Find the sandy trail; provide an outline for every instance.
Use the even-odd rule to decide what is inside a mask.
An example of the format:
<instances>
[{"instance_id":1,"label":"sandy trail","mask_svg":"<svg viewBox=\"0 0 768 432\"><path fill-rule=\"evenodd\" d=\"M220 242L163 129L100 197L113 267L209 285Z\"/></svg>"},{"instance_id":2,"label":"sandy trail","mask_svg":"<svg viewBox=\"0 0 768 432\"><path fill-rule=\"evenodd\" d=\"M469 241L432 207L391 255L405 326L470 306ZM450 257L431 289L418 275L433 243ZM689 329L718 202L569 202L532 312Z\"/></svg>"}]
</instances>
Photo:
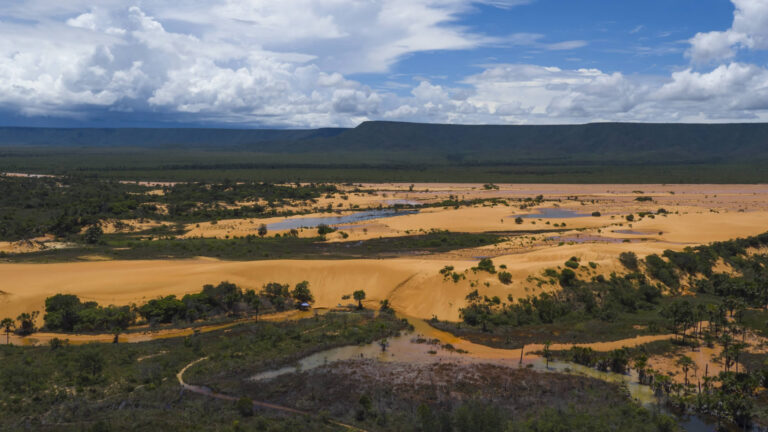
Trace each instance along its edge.
<instances>
[{"instance_id":1,"label":"sandy trail","mask_svg":"<svg viewBox=\"0 0 768 432\"><path fill-rule=\"evenodd\" d=\"M182 388L191 392L213 398L229 401L236 401L238 397L215 392L206 387L189 384L184 381L183 376L186 371L197 364L208 359L208 357L205 357L195 360L188 364L177 373L176 377ZM253 401L253 408L263 408L280 411L292 414L307 416L313 416L314 414L292 408L260 401ZM354 431L365 432L364 430L329 418L328 422L345 429Z\"/></svg>"},{"instance_id":2,"label":"sandy trail","mask_svg":"<svg viewBox=\"0 0 768 432\"><path fill-rule=\"evenodd\" d=\"M260 315L256 318L250 317L227 322L193 327L169 328L152 330L147 326L143 326L143 331L138 327L132 328L130 332L119 334L118 343L136 343L154 340L189 336L196 333L205 333L220 330L224 330L242 323L259 321L278 322L296 320L313 317L315 313L324 313L328 311L315 309L314 311L302 311L296 310ZM108 333L71 333L37 332L27 336L10 335L10 343L17 345L27 346L44 345L54 339L67 340L69 344L78 345L90 343L114 343L114 334Z\"/></svg>"}]
</instances>

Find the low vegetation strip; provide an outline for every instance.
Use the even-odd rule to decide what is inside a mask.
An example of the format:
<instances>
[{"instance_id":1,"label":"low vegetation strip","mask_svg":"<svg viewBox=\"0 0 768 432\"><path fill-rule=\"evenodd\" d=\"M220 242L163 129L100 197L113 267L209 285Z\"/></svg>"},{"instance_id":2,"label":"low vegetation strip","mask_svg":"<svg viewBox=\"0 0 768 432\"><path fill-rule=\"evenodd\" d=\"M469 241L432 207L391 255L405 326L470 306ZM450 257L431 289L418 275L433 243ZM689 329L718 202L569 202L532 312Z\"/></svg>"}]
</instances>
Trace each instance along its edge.
<instances>
[{"instance_id":1,"label":"low vegetation strip","mask_svg":"<svg viewBox=\"0 0 768 432\"><path fill-rule=\"evenodd\" d=\"M74 346L61 339L41 347L0 346L0 409L4 414L0 420L0 430L114 430L118 431L142 428L149 430L210 429L235 422L244 428L286 430L334 430L320 418L285 418L259 414L240 410L237 404L229 401L213 402L192 394L180 394L176 375L184 366L201 357L209 357L208 361L186 372L183 378L193 384L215 382L217 377L241 373L243 379L260 370L281 366L317 351L348 344L367 343L396 334L406 325L386 312L377 317L365 312L332 313L305 320L283 323L263 322L242 324L224 330L185 337L131 344L94 344Z\"/></svg>"},{"instance_id":2,"label":"low vegetation strip","mask_svg":"<svg viewBox=\"0 0 768 432\"><path fill-rule=\"evenodd\" d=\"M492 245L500 242L506 237L500 234L462 233L442 231L433 231L425 234L342 242L326 242L321 238L298 238L289 236L261 238L254 236L227 239L191 238L187 239L165 238L154 240L137 240L124 235L104 235L103 244L83 245L73 248L49 250L20 254L0 254L0 259L9 262L61 262L82 260L84 256L98 256L110 259L147 259L188 258L201 256L232 260L297 259L345 259L389 257L422 253L437 253L459 249Z\"/></svg>"}]
</instances>

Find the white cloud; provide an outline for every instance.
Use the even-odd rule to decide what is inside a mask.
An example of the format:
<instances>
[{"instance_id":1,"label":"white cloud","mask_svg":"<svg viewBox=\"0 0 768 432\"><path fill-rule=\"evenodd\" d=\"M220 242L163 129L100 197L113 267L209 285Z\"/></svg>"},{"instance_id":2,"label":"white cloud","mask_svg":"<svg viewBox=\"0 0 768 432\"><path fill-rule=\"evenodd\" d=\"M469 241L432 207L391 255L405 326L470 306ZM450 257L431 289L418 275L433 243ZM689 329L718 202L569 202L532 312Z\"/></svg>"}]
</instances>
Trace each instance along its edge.
<instances>
[{"instance_id":1,"label":"white cloud","mask_svg":"<svg viewBox=\"0 0 768 432\"><path fill-rule=\"evenodd\" d=\"M731 0L735 7L733 22L731 28L725 31L717 31L698 33L690 40L691 46L687 54L695 63L706 63L734 58L739 49L747 49L764 50L768 49L768 0Z\"/></svg>"},{"instance_id":2,"label":"white cloud","mask_svg":"<svg viewBox=\"0 0 768 432\"><path fill-rule=\"evenodd\" d=\"M565 50L571 50L583 47L589 44L588 42L583 40L576 40L564 41L553 43L546 43L541 41L546 37L543 34L522 32L523 33L515 33L500 39L501 44L507 44L513 46L528 46L552 51Z\"/></svg>"},{"instance_id":3,"label":"white cloud","mask_svg":"<svg viewBox=\"0 0 768 432\"><path fill-rule=\"evenodd\" d=\"M287 126L350 125L377 111L383 98L360 83L346 79L342 74L356 72L384 72L402 56L421 51L474 48L487 39L453 23L458 14L471 8L471 2L464 0L378 0L352 3L340 0L298 0L284 3L267 0L188 0L172 4L157 0L126 2L106 0L97 4L80 0L61 2L29 0L0 4L0 15L33 22L29 24L4 23L0 30L0 107L31 115L80 115L83 111L105 107L109 110L194 113L204 120L258 122Z\"/></svg>"},{"instance_id":4,"label":"white cloud","mask_svg":"<svg viewBox=\"0 0 768 432\"><path fill-rule=\"evenodd\" d=\"M383 119L459 123L561 123L595 121L725 121L731 119L768 119L768 72L764 67L736 62L716 66L708 71L684 69L667 76L636 76L594 69L571 69L520 64L481 65L479 71L454 83L431 76L404 88L402 82L387 82L378 91L348 77L353 73L384 73L403 57L423 51L471 49L485 44L530 47L543 50L571 50L587 44L578 40L551 43L540 33L515 33L505 38L489 38L456 24L460 15L476 10L477 4L508 8L529 2L510 0L372 0L364 2L341 0L295 0L287 3L268 0L185 0L173 3L159 0L100 0L95 7L92 0L11 0L0 4L0 15L16 18L0 25L0 110L32 116L87 117L89 113L118 112L173 116L202 123L234 123L291 127L352 126L366 119ZM733 57L739 48L767 49L764 7L768 0L733 0L737 7L733 27L725 32L701 33L693 38L690 56L696 61Z\"/></svg>"}]
</instances>

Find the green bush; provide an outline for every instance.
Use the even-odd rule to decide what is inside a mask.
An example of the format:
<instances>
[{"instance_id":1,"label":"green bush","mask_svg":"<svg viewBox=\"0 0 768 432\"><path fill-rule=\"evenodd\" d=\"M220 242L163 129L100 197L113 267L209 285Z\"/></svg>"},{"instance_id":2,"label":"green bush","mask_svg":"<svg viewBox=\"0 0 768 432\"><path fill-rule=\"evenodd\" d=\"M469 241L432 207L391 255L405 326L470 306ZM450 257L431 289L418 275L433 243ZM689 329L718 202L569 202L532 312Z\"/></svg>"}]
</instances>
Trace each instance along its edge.
<instances>
[{"instance_id":1,"label":"green bush","mask_svg":"<svg viewBox=\"0 0 768 432\"><path fill-rule=\"evenodd\" d=\"M510 284L512 281L512 277L511 273L504 271L498 273L498 278L500 282L506 285Z\"/></svg>"},{"instance_id":2,"label":"green bush","mask_svg":"<svg viewBox=\"0 0 768 432\"><path fill-rule=\"evenodd\" d=\"M254 413L253 400L245 396L243 396L236 401L236 408L239 413L244 417L251 417Z\"/></svg>"},{"instance_id":3,"label":"green bush","mask_svg":"<svg viewBox=\"0 0 768 432\"><path fill-rule=\"evenodd\" d=\"M619 255L619 260L622 265L626 268L631 271L637 271L639 267L638 264L638 259L635 253L630 251L631 252L624 252Z\"/></svg>"},{"instance_id":4,"label":"green bush","mask_svg":"<svg viewBox=\"0 0 768 432\"><path fill-rule=\"evenodd\" d=\"M476 267L473 267L473 270L478 271L484 271L492 274L496 272L495 267L491 259L487 258L485 258L480 261Z\"/></svg>"}]
</instances>

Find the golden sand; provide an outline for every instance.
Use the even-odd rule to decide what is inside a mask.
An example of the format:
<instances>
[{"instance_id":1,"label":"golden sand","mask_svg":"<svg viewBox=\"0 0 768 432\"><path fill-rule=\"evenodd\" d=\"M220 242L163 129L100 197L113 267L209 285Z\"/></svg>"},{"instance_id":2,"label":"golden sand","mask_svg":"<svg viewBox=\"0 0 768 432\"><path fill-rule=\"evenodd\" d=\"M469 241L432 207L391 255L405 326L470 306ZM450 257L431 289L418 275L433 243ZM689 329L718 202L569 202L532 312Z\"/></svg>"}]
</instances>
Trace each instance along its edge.
<instances>
[{"instance_id":1,"label":"golden sand","mask_svg":"<svg viewBox=\"0 0 768 432\"><path fill-rule=\"evenodd\" d=\"M536 280L546 268L557 268L572 256L578 256L584 265L591 261L598 265L595 270L580 270L583 277L622 270L617 261L618 254L629 249L641 256L694 245L759 234L768 231L768 186L755 185L501 185L499 190L483 190L482 185L416 184L411 192L408 184L363 185L377 189L375 195L348 193L348 200L365 200L371 206L397 199L426 202L444 199L452 195L460 198L529 197L541 194L549 200L538 208L562 207L588 214L599 210L602 216L559 219L525 219L521 225L514 222L514 215L538 211L503 205L424 209L418 214L379 219L339 228L350 235L348 240L414 234L436 229L458 232L523 231L502 244L415 258L342 260L285 260L242 262L226 262L203 258L182 260L80 262L53 264L0 264L0 316L16 316L21 312L43 309L44 298L57 293L70 293L104 304L141 303L162 295L196 292L205 284L228 280L246 288L258 289L267 282L295 283L307 279L320 307L331 307L352 302L341 298L359 289L366 290L368 306L377 307L379 300L388 299L397 311L415 317L427 319L436 316L442 320L457 320L466 295L476 287L483 295L518 298L557 287ZM231 220L193 225L187 236L217 237L254 234L260 223L280 222L286 218ZM496 275L468 271L483 256L493 257L495 266L506 265L513 278L512 285L501 285ZM679 213L628 222L623 218L628 212L655 211L660 207ZM455 284L438 273L446 265L453 265L456 271L465 273L466 279ZM533 234L534 230L551 229L562 223L567 224L562 233ZM654 202L637 202L635 197L653 196ZM130 221L139 230L151 224ZM304 230L302 236L315 236L317 230ZM340 240L340 234L329 235L330 242ZM632 239L633 243L622 243L622 239Z\"/></svg>"}]
</instances>

